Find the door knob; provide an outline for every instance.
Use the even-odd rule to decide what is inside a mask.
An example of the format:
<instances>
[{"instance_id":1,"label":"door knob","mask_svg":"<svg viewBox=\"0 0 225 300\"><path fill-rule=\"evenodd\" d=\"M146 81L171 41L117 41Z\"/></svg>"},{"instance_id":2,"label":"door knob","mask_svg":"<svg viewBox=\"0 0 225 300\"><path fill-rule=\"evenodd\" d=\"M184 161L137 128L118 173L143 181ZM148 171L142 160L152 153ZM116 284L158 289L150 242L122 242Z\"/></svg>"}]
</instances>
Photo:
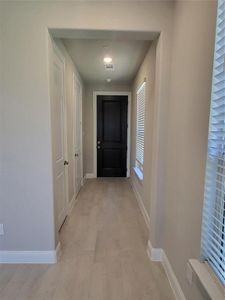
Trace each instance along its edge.
<instances>
[{"instance_id":1,"label":"door knob","mask_svg":"<svg viewBox=\"0 0 225 300\"><path fill-rule=\"evenodd\" d=\"M97 140L97 144L100 144L102 142L98 141Z\"/></svg>"},{"instance_id":2,"label":"door knob","mask_svg":"<svg viewBox=\"0 0 225 300\"><path fill-rule=\"evenodd\" d=\"M64 166L67 165L69 165L69 162L65 160L64 162Z\"/></svg>"},{"instance_id":3,"label":"door knob","mask_svg":"<svg viewBox=\"0 0 225 300\"><path fill-rule=\"evenodd\" d=\"M80 155L77 153L75 153L75 157L78 157Z\"/></svg>"},{"instance_id":4,"label":"door knob","mask_svg":"<svg viewBox=\"0 0 225 300\"><path fill-rule=\"evenodd\" d=\"M97 149L100 149L100 146L98 146Z\"/></svg>"}]
</instances>

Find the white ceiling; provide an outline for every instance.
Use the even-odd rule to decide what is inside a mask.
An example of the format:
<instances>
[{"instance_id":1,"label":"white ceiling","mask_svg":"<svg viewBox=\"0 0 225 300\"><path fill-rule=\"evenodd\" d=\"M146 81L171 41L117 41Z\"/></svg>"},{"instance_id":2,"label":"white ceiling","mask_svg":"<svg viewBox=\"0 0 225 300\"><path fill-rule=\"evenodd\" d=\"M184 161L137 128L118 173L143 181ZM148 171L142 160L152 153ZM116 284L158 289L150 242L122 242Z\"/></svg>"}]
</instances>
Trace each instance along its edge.
<instances>
[{"instance_id":1,"label":"white ceiling","mask_svg":"<svg viewBox=\"0 0 225 300\"><path fill-rule=\"evenodd\" d=\"M128 84L132 81L142 62L150 45L150 40L131 40L122 38L118 39L113 39L63 39L64 44L77 67L84 81L89 82L101 83L106 81L107 78L110 78L112 83L121 84ZM104 66L103 59L106 56L110 56L113 60L114 70L106 70Z\"/></svg>"},{"instance_id":2,"label":"white ceiling","mask_svg":"<svg viewBox=\"0 0 225 300\"><path fill-rule=\"evenodd\" d=\"M49 31L54 38L77 39L92 39L97 40L104 39L125 40L152 40L156 39L159 35L159 32L153 31L125 31L121 30L117 31L105 30L80 29L72 29L66 28L64 29L50 28Z\"/></svg>"}]
</instances>

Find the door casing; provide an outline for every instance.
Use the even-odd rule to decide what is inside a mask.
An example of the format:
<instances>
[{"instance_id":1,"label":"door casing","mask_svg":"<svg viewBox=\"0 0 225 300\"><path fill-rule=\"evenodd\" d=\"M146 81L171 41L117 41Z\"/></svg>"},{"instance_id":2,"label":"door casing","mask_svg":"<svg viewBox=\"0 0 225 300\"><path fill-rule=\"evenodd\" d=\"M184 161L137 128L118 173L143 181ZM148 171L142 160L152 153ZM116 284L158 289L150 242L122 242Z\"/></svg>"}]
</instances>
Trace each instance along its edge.
<instances>
[{"instance_id":1,"label":"door casing","mask_svg":"<svg viewBox=\"0 0 225 300\"><path fill-rule=\"evenodd\" d=\"M127 131L127 172L126 177L130 177L130 147L131 127L131 92L119 91L94 91L93 94L93 152L94 166L93 175L89 175L89 179L90 177L95 178L97 178L97 151L96 147L97 141L97 96L104 95L113 95L117 96L122 95L128 96L128 105L127 122L128 126Z\"/></svg>"},{"instance_id":2,"label":"door casing","mask_svg":"<svg viewBox=\"0 0 225 300\"><path fill-rule=\"evenodd\" d=\"M74 127L73 135L74 143L73 141L74 152L74 156L77 151L78 150L79 158L80 170L81 176L81 180L80 185L81 183L80 189L83 185L83 135L82 122L83 124L82 117L82 99L83 95L82 85L78 76L74 72L73 77L73 84L74 104ZM78 125L79 135L79 150L76 147L76 137L77 127ZM75 183L75 199L78 194L80 190L77 190L77 186L76 181ZM75 167L74 171L75 179L75 182L77 179L76 176L76 161L75 163ZM77 123L77 110L78 108L79 116L79 123ZM79 89L79 94L76 93L76 89ZM77 160L76 156L74 160ZM78 97L78 98L75 97L79 96Z\"/></svg>"}]
</instances>

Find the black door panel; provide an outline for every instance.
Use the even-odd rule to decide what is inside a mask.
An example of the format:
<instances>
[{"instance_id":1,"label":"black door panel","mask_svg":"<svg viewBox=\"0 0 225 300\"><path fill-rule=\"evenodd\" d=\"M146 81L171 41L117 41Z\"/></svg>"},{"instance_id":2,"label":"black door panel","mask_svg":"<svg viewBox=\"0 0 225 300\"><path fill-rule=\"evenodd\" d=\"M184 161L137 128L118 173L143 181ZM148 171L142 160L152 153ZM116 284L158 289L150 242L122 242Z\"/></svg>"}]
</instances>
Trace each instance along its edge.
<instances>
[{"instance_id":1,"label":"black door panel","mask_svg":"<svg viewBox=\"0 0 225 300\"><path fill-rule=\"evenodd\" d=\"M127 116L128 96L97 96L97 177L126 177L127 159Z\"/></svg>"}]
</instances>

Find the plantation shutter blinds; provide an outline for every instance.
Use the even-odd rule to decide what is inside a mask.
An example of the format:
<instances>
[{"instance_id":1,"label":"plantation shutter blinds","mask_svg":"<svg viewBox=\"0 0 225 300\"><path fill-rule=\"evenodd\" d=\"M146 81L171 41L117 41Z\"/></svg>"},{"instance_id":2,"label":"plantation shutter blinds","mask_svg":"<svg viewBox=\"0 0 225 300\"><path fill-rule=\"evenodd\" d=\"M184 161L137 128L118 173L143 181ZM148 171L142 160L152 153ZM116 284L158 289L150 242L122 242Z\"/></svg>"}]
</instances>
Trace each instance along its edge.
<instances>
[{"instance_id":1,"label":"plantation shutter blinds","mask_svg":"<svg viewBox=\"0 0 225 300\"><path fill-rule=\"evenodd\" d=\"M136 137L136 167L137 167L142 171L143 171L144 153L144 132L145 112L145 81L138 90L137 93L137 118Z\"/></svg>"},{"instance_id":2,"label":"plantation shutter blinds","mask_svg":"<svg viewBox=\"0 0 225 300\"><path fill-rule=\"evenodd\" d=\"M203 217L202 251L203 259L207 261L223 284L225 284L225 0L220 0L218 3L217 26L214 60L213 81L211 105L210 121L208 147L208 151L205 186L205 195Z\"/></svg>"}]
</instances>

